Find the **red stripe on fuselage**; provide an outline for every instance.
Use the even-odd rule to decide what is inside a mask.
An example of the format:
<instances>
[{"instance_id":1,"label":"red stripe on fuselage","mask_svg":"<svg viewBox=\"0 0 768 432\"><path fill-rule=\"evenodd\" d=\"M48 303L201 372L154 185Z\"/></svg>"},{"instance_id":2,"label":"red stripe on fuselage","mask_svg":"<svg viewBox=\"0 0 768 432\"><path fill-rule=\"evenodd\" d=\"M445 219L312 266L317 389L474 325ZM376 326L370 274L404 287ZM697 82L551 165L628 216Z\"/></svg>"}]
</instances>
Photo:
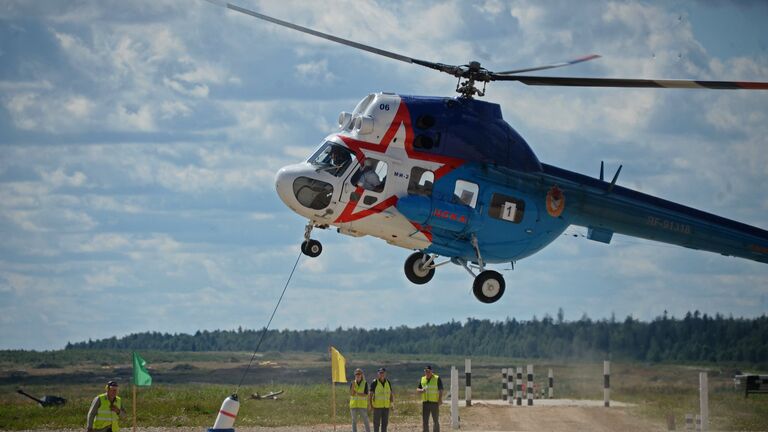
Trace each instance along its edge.
<instances>
[{"instance_id":1,"label":"red stripe on fuselage","mask_svg":"<svg viewBox=\"0 0 768 432\"><path fill-rule=\"evenodd\" d=\"M357 201L350 201L336 220L335 223L342 223L355 221L376 213L380 213L387 208L396 204L399 197L393 195L376 205L370 208L362 210L354 214L354 210L357 204ZM358 187L355 192L360 196L362 196L362 191L364 191L363 187Z\"/></svg>"},{"instance_id":2,"label":"red stripe on fuselage","mask_svg":"<svg viewBox=\"0 0 768 432\"><path fill-rule=\"evenodd\" d=\"M425 236L430 243L432 242L433 236L430 230L430 226L425 226L412 221L409 222L420 232Z\"/></svg>"}]
</instances>

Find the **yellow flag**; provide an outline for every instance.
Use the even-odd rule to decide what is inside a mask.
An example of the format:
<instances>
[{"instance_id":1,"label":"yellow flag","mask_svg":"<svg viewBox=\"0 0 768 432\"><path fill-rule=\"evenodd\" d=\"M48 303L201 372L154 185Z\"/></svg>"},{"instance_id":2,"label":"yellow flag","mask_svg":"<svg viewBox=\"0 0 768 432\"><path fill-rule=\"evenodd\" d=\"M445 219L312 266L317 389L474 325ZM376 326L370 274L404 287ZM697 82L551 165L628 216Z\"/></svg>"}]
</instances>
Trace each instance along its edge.
<instances>
[{"instance_id":1,"label":"yellow flag","mask_svg":"<svg viewBox=\"0 0 768 432\"><path fill-rule=\"evenodd\" d=\"M345 369L346 361L345 359L338 350L331 346L330 349L332 376L332 382L346 383L346 376Z\"/></svg>"}]
</instances>

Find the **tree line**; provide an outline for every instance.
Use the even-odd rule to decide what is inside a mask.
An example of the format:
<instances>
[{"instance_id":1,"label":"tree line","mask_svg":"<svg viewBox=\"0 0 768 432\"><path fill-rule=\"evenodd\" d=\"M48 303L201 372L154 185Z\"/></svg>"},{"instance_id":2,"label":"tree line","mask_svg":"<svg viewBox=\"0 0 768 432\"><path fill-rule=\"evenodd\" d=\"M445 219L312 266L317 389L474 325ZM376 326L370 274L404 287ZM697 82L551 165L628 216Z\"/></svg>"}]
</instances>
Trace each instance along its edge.
<instances>
[{"instance_id":1,"label":"tree line","mask_svg":"<svg viewBox=\"0 0 768 432\"><path fill-rule=\"evenodd\" d=\"M287 351L324 352L332 344L343 352L378 352L412 354L477 355L519 357L600 359L609 354L614 358L656 362L738 362L768 366L768 318L765 314L755 318L737 318L689 312L682 318L669 317L666 312L648 323L629 316L622 321L612 319L592 320L586 314L576 321L564 321L561 308L555 319L546 314L543 319L494 321L470 318L463 322L453 321L442 324L428 324L412 328L405 326L372 329L352 328L297 330L268 330L259 351ZM254 350L263 330L238 328L234 330L198 331L194 334L147 332L67 344L65 349L114 349L180 351L249 351Z\"/></svg>"}]
</instances>

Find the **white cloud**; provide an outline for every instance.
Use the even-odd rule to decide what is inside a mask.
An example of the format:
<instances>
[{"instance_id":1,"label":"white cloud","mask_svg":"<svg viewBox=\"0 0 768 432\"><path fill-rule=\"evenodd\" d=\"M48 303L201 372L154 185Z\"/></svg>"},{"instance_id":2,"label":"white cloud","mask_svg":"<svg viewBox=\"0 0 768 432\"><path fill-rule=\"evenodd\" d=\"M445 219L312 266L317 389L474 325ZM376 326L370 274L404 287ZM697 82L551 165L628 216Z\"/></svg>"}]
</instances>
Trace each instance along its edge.
<instances>
[{"instance_id":1,"label":"white cloud","mask_svg":"<svg viewBox=\"0 0 768 432\"><path fill-rule=\"evenodd\" d=\"M38 81L14 81L0 80L0 91L7 92L18 92L34 90L48 90L53 87L50 81L46 80Z\"/></svg>"},{"instance_id":2,"label":"white cloud","mask_svg":"<svg viewBox=\"0 0 768 432\"><path fill-rule=\"evenodd\" d=\"M297 77L305 83L314 84L326 84L331 82L337 78L332 73L328 71L328 65L327 60L320 60L320 61L297 64L295 67Z\"/></svg>"},{"instance_id":3,"label":"white cloud","mask_svg":"<svg viewBox=\"0 0 768 432\"><path fill-rule=\"evenodd\" d=\"M156 129L153 110L149 105L143 105L133 109L123 105L118 105L113 113L107 118L114 130L123 131L135 131L148 132Z\"/></svg>"},{"instance_id":4,"label":"white cloud","mask_svg":"<svg viewBox=\"0 0 768 432\"><path fill-rule=\"evenodd\" d=\"M184 95L200 98L204 98L208 96L209 92L208 86L204 84L192 84L185 86L182 82L172 79L167 78L163 78L164 84L175 91Z\"/></svg>"},{"instance_id":5,"label":"white cloud","mask_svg":"<svg viewBox=\"0 0 768 432\"><path fill-rule=\"evenodd\" d=\"M0 213L7 218L24 231L35 232L74 232L87 231L94 228L99 224L91 216L84 212L67 209L61 209L55 212L51 212L46 210L10 210L0 211Z\"/></svg>"},{"instance_id":6,"label":"white cloud","mask_svg":"<svg viewBox=\"0 0 768 432\"><path fill-rule=\"evenodd\" d=\"M84 185L87 179L86 175L80 171L76 171L70 175L67 175L61 167L52 172L41 172L44 181L49 184L54 188L59 188L64 186L75 187L79 187Z\"/></svg>"}]
</instances>

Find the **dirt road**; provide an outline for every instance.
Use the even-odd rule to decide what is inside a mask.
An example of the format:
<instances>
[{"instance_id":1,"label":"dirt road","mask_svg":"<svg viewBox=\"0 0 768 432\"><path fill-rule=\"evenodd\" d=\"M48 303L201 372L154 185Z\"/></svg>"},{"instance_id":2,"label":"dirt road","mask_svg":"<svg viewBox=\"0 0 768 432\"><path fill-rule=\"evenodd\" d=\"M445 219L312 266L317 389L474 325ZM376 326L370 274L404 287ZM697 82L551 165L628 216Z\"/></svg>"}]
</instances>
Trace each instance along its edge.
<instances>
[{"instance_id":1,"label":"dirt road","mask_svg":"<svg viewBox=\"0 0 768 432\"><path fill-rule=\"evenodd\" d=\"M656 424L632 414L630 408L616 408L559 406L528 408L514 408L502 406L483 406L477 405L467 409L462 409L461 431L468 432L534 431L571 432L578 431L601 432L626 431L666 431L665 425ZM316 425L273 428L253 427L236 427L237 432L327 432L335 430L332 425ZM396 420L389 427L389 432L421 432L421 426L419 421L400 422ZM141 432L204 432L207 428L136 428ZM450 431L450 410L441 410L441 431ZM336 430L340 432L352 430L350 425L345 421L337 426Z\"/></svg>"},{"instance_id":2,"label":"dirt road","mask_svg":"<svg viewBox=\"0 0 768 432\"><path fill-rule=\"evenodd\" d=\"M629 408L616 408L559 406L528 408L514 408L498 406L476 406L462 412L461 425L461 431L551 431L555 432L574 431L608 432L617 431L666 431L666 425L656 424L632 414Z\"/></svg>"}]
</instances>

